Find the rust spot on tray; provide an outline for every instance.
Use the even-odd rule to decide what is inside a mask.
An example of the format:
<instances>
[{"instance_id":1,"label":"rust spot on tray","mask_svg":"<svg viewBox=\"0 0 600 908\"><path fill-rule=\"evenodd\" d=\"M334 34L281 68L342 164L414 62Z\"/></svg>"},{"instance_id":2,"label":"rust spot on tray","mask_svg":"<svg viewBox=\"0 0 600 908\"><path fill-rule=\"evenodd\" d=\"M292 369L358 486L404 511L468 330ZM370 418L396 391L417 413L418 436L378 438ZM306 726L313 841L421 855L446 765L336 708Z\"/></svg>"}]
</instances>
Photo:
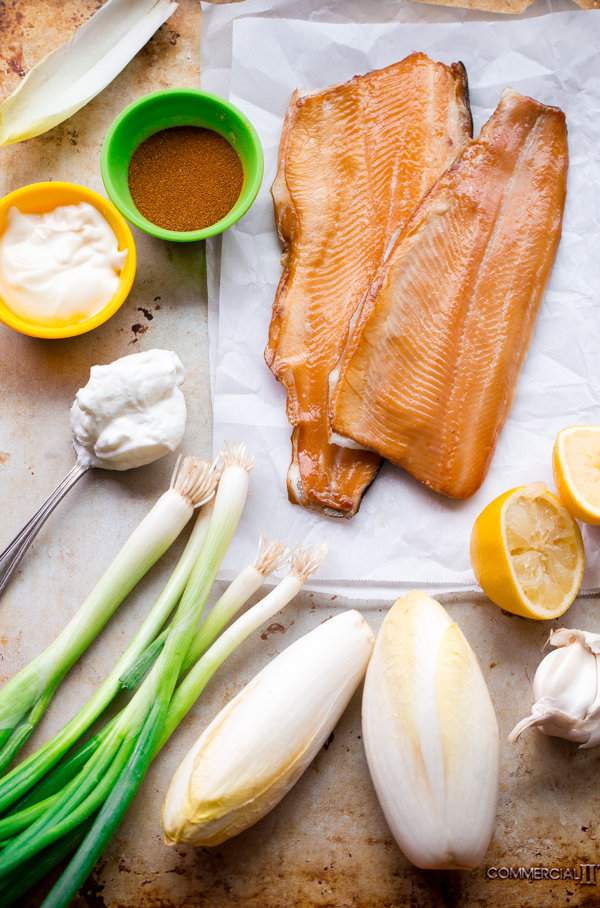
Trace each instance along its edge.
<instances>
[{"instance_id":1,"label":"rust spot on tray","mask_svg":"<svg viewBox=\"0 0 600 908\"><path fill-rule=\"evenodd\" d=\"M278 623L274 623L269 625L265 631L261 635L261 639L267 640L270 635L280 633L286 633L286 628L282 625Z\"/></svg>"},{"instance_id":2,"label":"rust spot on tray","mask_svg":"<svg viewBox=\"0 0 600 908\"><path fill-rule=\"evenodd\" d=\"M3 634L0 638L0 661L7 672L0 672L0 685L6 683L15 673L15 658L20 656L23 634L20 630L14 639L8 634Z\"/></svg>"},{"instance_id":3,"label":"rust spot on tray","mask_svg":"<svg viewBox=\"0 0 600 908\"><path fill-rule=\"evenodd\" d=\"M0 452L0 465L4 465L8 461L10 457L10 453L6 452Z\"/></svg>"},{"instance_id":4,"label":"rust spot on tray","mask_svg":"<svg viewBox=\"0 0 600 908\"><path fill-rule=\"evenodd\" d=\"M0 102L15 90L24 76L49 52L71 37L75 29L94 14L103 2L76 4L63 0L49 0L25 3L20 0L1 0L0 5L0 34L2 38L0 45Z\"/></svg>"},{"instance_id":5,"label":"rust spot on tray","mask_svg":"<svg viewBox=\"0 0 600 908\"><path fill-rule=\"evenodd\" d=\"M27 71L23 61L23 54L21 50L16 50L12 47L8 50L13 51L12 56L8 56L6 59L6 63L8 70L22 78Z\"/></svg>"},{"instance_id":6,"label":"rust spot on tray","mask_svg":"<svg viewBox=\"0 0 600 908\"><path fill-rule=\"evenodd\" d=\"M234 697L243 689L244 685L237 682L231 681L227 685L222 695L222 699L223 705L227 704Z\"/></svg>"},{"instance_id":7,"label":"rust spot on tray","mask_svg":"<svg viewBox=\"0 0 600 908\"><path fill-rule=\"evenodd\" d=\"M81 891L85 899L85 905L89 908L108 908L102 893L105 888L105 884L101 884L95 879L94 874L88 878Z\"/></svg>"}]
</instances>

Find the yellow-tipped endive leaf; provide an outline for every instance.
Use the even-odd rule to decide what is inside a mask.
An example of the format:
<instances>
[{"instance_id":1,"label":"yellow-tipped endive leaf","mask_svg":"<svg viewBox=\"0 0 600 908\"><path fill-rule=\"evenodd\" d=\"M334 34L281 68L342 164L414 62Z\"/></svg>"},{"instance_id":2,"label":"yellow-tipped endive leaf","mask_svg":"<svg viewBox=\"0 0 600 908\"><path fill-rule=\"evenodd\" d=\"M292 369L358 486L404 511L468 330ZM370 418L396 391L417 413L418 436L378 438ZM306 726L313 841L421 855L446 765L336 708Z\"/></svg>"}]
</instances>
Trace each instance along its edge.
<instances>
[{"instance_id":1,"label":"yellow-tipped endive leaf","mask_svg":"<svg viewBox=\"0 0 600 908\"><path fill-rule=\"evenodd\" d=\"M329 736L361 680L371 655L375 638L363 617L354 609L332 618L292 644L262 670L214 719L185 758L174 776L163 809L162 820L166 844L217 845L247 828L261 818L279 802L303 773Z\"/></svg>"},{"instance_id":2,"label":"yellow-tipped endive leaf","mask_svg":"<svg viewBox=\"0 0 600 908\"><path fill-rule=\"evenodd\" d=\"M381 627L367 673L363 701L363 734L368 764L379 801L394 837L409 860L423 869L473 869L483 860L492 835L498 792L499 756L498 730L493 707L475 656L459 628L441 605L422 592L413 592L393 605Z\"/></svg>"},{"instance_id":3,"label":"yellow-tipped endive leaf","mask_svg":"<svg viewBox=\"0 0 600 908\"><path fill-rule=\"evenodd\" d=\"M42 59L27 75L20 85L0 106L0 145L12 144L42 134L70 117L96 96L117 76L164 22L171 16L178 4L169 0L109 0L106 4L78 29L70 40Z\"/></svg>"}]
</instances>

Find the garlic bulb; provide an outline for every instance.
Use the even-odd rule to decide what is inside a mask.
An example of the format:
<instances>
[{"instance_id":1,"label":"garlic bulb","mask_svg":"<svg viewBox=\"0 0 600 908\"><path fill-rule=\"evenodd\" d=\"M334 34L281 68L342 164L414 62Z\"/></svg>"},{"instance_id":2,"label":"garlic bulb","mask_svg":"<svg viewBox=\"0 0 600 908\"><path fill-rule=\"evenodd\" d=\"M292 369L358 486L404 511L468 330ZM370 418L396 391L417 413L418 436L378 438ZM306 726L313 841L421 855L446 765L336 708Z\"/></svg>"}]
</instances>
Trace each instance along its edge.
<instances>
[{"instance_id":1,"label":"garlic bulb","mask_svg":"<svg viewBox=\"0 0 600 908\"><path fill-rule=\"evenodd\" d=\"M549 642L557 648L543 659L536 672L533 684L534 705L530 716L518 723L509 736L509 742L515 741L526 728L536 726L545 734L564 738L579 743L582 748L590 748L600 743L600 634L571 629L559 629L551 634Z\"/></svg>"},{"instance_id":2,"label":"garlic bulb","mask_svg":"<svg viewBox=\"0 0 600 908\"><path fill-rule=\"evenodd\" d=\"M162 818L166 844L217 845L244 830L268 813L292 787L326 741L364 675L376 639L363 617L355 609L332 618L292 644L263 669L213 720L184 759L173 779L164 804Z\"/></svg>"},{"instance_id":3,"label":"garlic bulb","mask_svg":"<svg viewBox=\"0 0 600 908\"><path fill-rule=\"evenodd\" d=\"M367 759L374 786L389 827L403 852L418 867L428 869L474 869L483 859L492 835L498 792L499 754L498 730L492 703L474 653L458 627L441 605L424 593L413 591L392 606L381 628L367 673L363 699L363 732Z\"/></svg>"}]
</instances>

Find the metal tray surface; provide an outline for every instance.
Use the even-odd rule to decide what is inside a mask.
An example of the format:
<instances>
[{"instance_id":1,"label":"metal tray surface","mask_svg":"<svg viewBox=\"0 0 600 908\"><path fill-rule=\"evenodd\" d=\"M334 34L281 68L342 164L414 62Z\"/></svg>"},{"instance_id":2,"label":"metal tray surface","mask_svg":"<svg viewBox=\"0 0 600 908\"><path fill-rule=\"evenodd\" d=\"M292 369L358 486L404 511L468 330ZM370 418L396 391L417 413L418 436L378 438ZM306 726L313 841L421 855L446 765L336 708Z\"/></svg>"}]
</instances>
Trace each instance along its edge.
<instances>
[{"instance_id":1,"label":"metal tray surface","mask_svg":"<svg viewBox=\"0 0 600 908\"><path fill-rule=\"evenodd\" d=\"M155 763L106 853L73 903L76 908L288 908L296 907L434 908L540 908L600 905L598 862L599 751L579 751L571 744L530 731L513 747L505 743L509 730L530 708L532 679L550 628L502 613L479 594L441 597L474 647L496 705L501 735L501 786L496 831L484 864L474 872L423 872L411 866L393 842L368 777L361 737L359 690L328 743L284 802L252 829L217 848L168 848L161 842L160 810L171 775L203 727L273 655L316 624L355 603L306 592L249 641L223 666ZM34 340L0 326L0 484L3 506L1 547L8 542L72 465L68 411L77 388L87 381L90 366L157 345L178 351L189 373L184 388L190 411L184 451L211 456L211 421L206 322L206 276L203 244L164 244L134 229L139 259L135 286L123 307L105 326L83 337L60 341ZM4 682L53 640L142 516L167 485L174 457L123 475L99 470L83 479L46 524L0 601L0 682ZM199 85L200 5L196 0L181 0L179 9L109 88L74 117L39 138L1 150L0 188L3 194L28 182L49 179L72 180L102 191L99 169L100 144L111 122L127 103L146 92L171 85ZM30 745L37 746L57 729L87 700L150 607L184 543L182 539L144 579L65 681ZM8 0L0 5L2 93L5 97L35 62L64 39L102 4L75 0ZM570 627L597 628L598 600L578 599L569 612ZM372 601L358 604L376 632L389 605ZM47 883L23 902L24 908L41 904Z\"/></svg>"}]
</instances>

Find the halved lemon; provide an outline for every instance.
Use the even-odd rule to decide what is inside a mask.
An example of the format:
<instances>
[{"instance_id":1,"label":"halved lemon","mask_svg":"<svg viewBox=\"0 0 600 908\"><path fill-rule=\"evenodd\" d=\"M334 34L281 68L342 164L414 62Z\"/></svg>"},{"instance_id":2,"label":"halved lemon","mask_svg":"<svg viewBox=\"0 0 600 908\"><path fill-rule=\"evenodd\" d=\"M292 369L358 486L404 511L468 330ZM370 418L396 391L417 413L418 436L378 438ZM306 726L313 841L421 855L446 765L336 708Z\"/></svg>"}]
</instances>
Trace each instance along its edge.
<instances>
[{"instance_id":1,"label":"halved lemon","mask_svg":"<svg viewBox=\"0 0 600 908\"><path fill-rule=\"evenodd\" d=\"M553 452L553 467L554 477L559 497L565 506L577 519L590 524L600 525L600 426L573 426L558 432Z\"/></svg>"},{"instance_id":2,"label":"halved lemon","mask_svg":"<svg viewBox=\"0 0 600 908\"><path fill-rule=\"evenodd\" d=\"M570 513L544 483L540 482L508 491L491 502L476 519L471 538L471 562L478 582L488 597L501 608L524 617L550 620L563 614L576 597L582 581L584 566L584 550L580 530Z\"/></svg>"}]
</instances>

